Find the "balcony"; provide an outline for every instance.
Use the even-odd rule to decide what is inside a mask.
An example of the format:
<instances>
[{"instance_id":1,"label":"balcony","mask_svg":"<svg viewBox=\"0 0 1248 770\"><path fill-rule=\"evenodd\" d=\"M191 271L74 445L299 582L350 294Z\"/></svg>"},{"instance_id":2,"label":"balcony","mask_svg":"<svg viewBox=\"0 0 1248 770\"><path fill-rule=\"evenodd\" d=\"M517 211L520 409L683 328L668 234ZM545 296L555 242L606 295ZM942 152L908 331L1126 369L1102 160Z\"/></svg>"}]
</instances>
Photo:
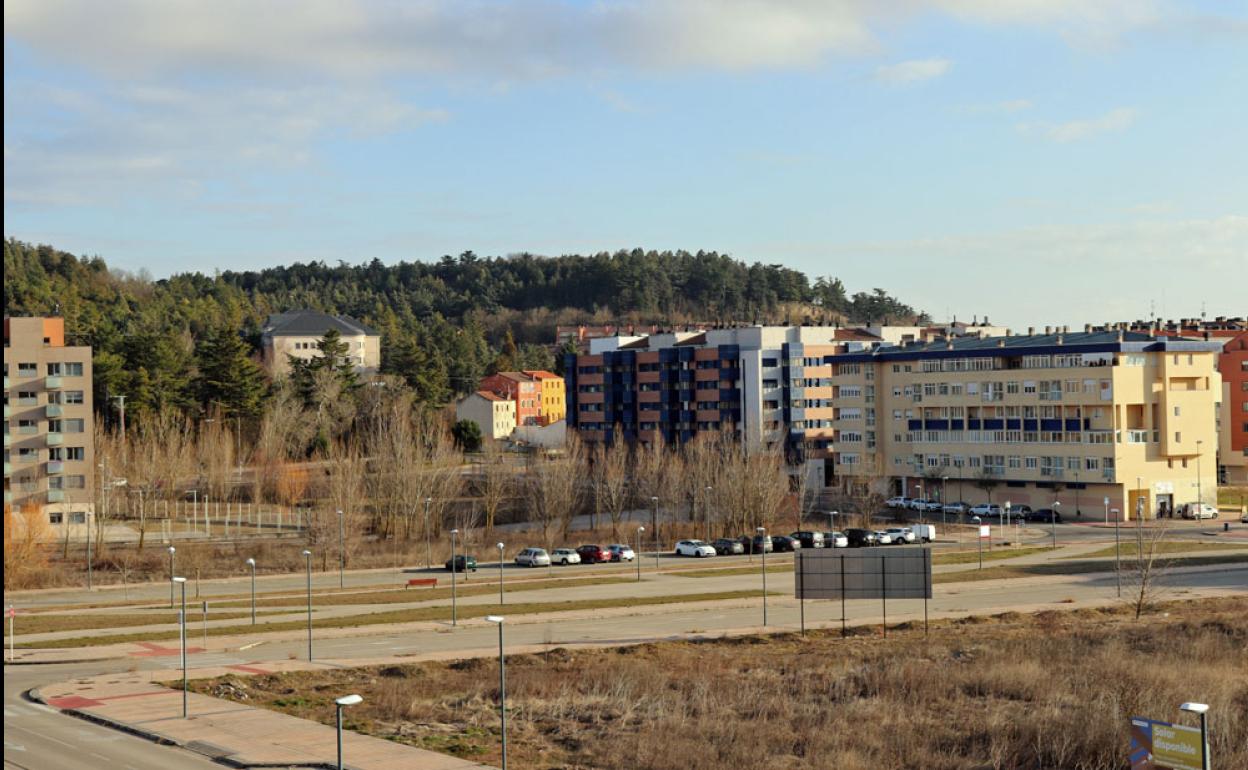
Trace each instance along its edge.
<instances>
[{"instance_id":1,"label":"balcony","mask_svg":"<svg viewBox=\"0 0 1248 770\"><path fill-rule=\"evenodd\" d=\"M18 425L18 433L21 435L35 435L38 431L38 427L32 424L30 425Z\"/></svg>"},{"instance_id":2,"label":"balcony","mask_svg":"<svg viewBox=\"0 0 1248 770\"><path fill-rule=\"evenodd\" d=\"M56 503L63 502L65 498L63 490L55 489L49 489L47 492L47 502L52 503Z\"/></svg>"},{"instance_id":3,"label":"balcony","mask_svg":"<svg viewBox=\"0 0 1248 770\"><path fill-rule=\"evenodd\" d=\"M45 408L47 418L57 418L63 416L63 407L58 404L48 404Z\"/></svg>"},{"instance_id":4,"label":"balcony","mask_svg":"<svg viewBox=\"0 0 1248 770\"><path fill-rule=\"evenodd\" d=\"M4 477L9 478L12 474L12 466L10 462L6 461L4 464Z\"/></svg>"},{"instance_id":5,"label":"balcony","mask_svg":"<svg viewBox=\"0 0 1248 770\"><path fill-rule=\"evenodd\" d=\"M7 420L11 417L11 407L6 403L3 408L4 412L4 419Z\"/></svg>"},{"instance_id":6,"label":"balcony","mask_svg":"<svg viewBox=\"0 0 1248 770\"><path fill-rule=\"evenodd\" d=\"M50 389L58 389L62 387L62 376L47 376L45 379L45 388Z\"/></svg>"},{"instance_id":7,"label":"balcony","mask_svg":"<svg viewBox=\"0 0 1248 770\"><path fill-rule=\"evenodd\" d=\"M59 433L50 433L52 432L46 434L46 446L61 446L64 442L63 434Z\"/></svg>"},{"instance_id":8,"label":"balcony","mask_svg":"<svg viewBox=\"0 0 1248 770\"><path fill-rule=\"evenodd\" d=\"M48 461L46 467L46 472L48 475L64 473L64 465L63 461Z\"/></svg>"},{"instance_id":9,"label":"balcony","mask_svg":"<svg viewBox=\"0 0 1248 770\"><path fill-rule=\"evenodd\" d=\"M4 435L4 446L7 450L11 445L11 435L7 431Z\"/></svg>"}]
</instances>

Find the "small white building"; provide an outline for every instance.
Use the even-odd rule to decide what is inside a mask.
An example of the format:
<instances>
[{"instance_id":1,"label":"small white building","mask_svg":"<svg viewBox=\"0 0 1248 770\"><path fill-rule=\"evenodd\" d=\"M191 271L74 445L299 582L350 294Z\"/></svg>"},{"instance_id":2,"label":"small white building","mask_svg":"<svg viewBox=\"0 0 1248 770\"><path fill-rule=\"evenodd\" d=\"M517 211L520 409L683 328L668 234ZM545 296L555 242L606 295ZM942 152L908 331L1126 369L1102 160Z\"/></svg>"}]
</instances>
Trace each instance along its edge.
<instances>
[{"instance_id":1,"label":"small white building","mask_svg":"<svg viewBox=\"0 0 1248 770\"><path fill-rule=\"evenodd\" d=\"M479 426L483 438L497 440L510 437L517 427L516 408L515 401L487 391L477 391L460 400L456 407L456 420L468 420L474 422Z\"/></svg>"},{"instance_id":2,"label":"small white building","mask_svg":"<svg viewBox=\"0 0 1248 770\"><path fill-rule=\"evenodd\" d=\"M346 316L333 316L317 311L305 309L270 315L262 331L262 352L265 365L274 377L284 376L290 373L289 357L308 360L321 356L320 343L329 330L337 330L347 347L347 356L361 375L370 376L378 371L380 364L380 335L357 320Z\"/></svg>"}]
</instances>

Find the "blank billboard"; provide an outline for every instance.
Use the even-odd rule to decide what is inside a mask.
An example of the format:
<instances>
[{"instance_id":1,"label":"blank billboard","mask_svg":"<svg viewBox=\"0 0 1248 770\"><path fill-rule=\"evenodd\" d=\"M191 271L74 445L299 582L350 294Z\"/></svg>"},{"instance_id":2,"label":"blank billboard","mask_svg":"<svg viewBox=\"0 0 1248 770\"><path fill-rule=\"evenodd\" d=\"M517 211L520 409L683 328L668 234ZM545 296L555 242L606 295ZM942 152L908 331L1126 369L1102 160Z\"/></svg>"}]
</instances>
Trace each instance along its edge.
<instances>
[{"instance_id":1,"label":"blank billboard","mask_svg":"<svg viewBox=\"0 0 1248 770\"><path fill-rule=\"evenodd\" d=\"M798 551L794 562L796 599L913 599L932 598L930 549L915 547L890 548L886 547L851 549L817 549Z\"/></svg>"}]
</instances>

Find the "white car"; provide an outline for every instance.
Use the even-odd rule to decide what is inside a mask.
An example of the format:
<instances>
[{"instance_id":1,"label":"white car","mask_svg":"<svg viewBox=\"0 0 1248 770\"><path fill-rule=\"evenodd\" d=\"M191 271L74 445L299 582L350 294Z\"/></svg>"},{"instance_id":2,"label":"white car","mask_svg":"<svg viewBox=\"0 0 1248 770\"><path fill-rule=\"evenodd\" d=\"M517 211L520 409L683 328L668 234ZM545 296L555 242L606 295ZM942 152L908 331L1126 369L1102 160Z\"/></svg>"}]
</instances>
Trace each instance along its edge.
<instances>
[{"instance_id":1,"label":"white car","mask_svg":"<svg viewBox=\"0 0 1248 770\"><path fill-rule=\"evenodd\" d=\"M537 567L542 566L551 566L551 560L549 555L543 548L525 548L515 557L514 562L519 566Z\"/></svg>"},{"instance_id":2,"label":"white car","mask_svg":"<svg viewBox=\"0 0 1248 770\"><path fill-rule=\"evenodd\" d=\"M885 531L877 531L874 533L876 536L876 541L877 545L884 545L893 544L894 542L892 535Z\"/></svg>"},{"instance_id":3,"label":"white car","mask_svg":"<svg viewBox=\"0 0 1248 770\"><path fill-rule=\"evenodd\" d=\"M923 502L918 509L919 511L936 512L940 512L943 506L938 500L929 500Z\"/></svg>"},{"instance_id":4,"label":"white car","mask_svg":"<svg viewBox=\"0 0 1248 770\"><path fill-rule=\"evenodd\" d=\"M1187 503L1183 508L1182 517L1186 519L1210 519L1217 518L1218 514L1218 508L1212 504L1202 503Z\"/></svg>"},{"instance_id":5,"label":"white car","mask_svg":"<svg viewBox=\"0 0 1248 770\"><path fill-rule=\"evenodd\" d=\"M908 508L910 503L910 498L903 496L897 496L888 499L885 503L887 507L894 508Z\"/></svg>"},{"instance_id":6,"label":"white car","mask_svg":"<svg viewBox=\"0 0 1248 770\"><path fill-rule=\"evenodd\" d=\"M911 510L919 511L923 510L928 501L921 498L915 498L910 500L907 507Z\"/></svg>"},{"instance_id":7,"label":"white car","mask_svg":"<svg viewBox=\"0 0 1248 770\"><path fill-rule=\"evenodd\" d=\"M682 540L677 542L675 549L676 556L690 556L699 558L708 557L712 557L716 555L716 551L714 547L700 540Z\"/></svg>"},{"instance_id":8,"label":"white car","mask_svg":"<svg viewBox=\"0 0 1248 770\"><path fill-rule=\"evenodd\" d=\"M838 531L824 533L824 548L847 548L849 544L847 536L843 533Z\"/></svg>"},{"instance_id":9,"label":"white car","mask_svg":"<svg viewBox=\"0 0 1248 770\"><path fill-rule=\"evenodd\" d=\"M908 528L889 528L886 532L891 536L895 544L913 543L916 538L914 532Z\"/></svg>"},{"instance_id":10,"label":"white car","mask_svg":"<svg viewBox=\"0 0 1248 770\"><path fill-rule=\"evenodd\" d=\"M996 504L989 504L985 503L976 505L970 508L969 514L980 516L999 516L1003 513L1000 506Z\"/></svg>"},{"instance_id":11,"label":"white car","mask_svg":"<svg viewBox=\"0 0 1248 770\"><path fill-rule=\"evenodd\" d=\"M555 548L551 557L551 561L556 564L565 566L571 564L578 564L582 562L580 556L574 549L568 548Z\"/></svg>"},{"instance_id":12,"label":"white car","mask_svg":"<svg viewBox=\"0 0 1248 770\"><path fill-rule=\"evenodd\" d=\"M636 558L634 550L628 544L610 544L607 549L611 562L631 562Z\"/></svg>"},{"instance_id":13,"label":"white car","mask_svg":"<svg viewBox=\"0 0 1248 770\"><path fill-rule=\"evenodd\" d=\"M951 502L943 505L941 509L944 513L951 514L961 514L966 512L969 507L966 503L960 502Z\"/></svg>"}]
</instances>

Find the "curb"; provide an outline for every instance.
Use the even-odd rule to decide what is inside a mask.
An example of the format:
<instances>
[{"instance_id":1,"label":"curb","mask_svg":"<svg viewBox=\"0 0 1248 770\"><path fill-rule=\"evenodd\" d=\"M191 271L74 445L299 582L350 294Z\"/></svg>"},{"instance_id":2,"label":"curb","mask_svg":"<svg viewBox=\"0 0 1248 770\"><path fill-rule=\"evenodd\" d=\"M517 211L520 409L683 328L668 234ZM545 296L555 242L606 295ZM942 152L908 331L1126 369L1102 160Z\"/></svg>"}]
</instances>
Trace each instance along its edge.
<instances>
[{"instance_id":1,"label":"curb","mask_svg":"<svg viewBox=\"0 0 1248 770\"><path fill-rule=\"evenodd\" d=\"M101 662L117 660L120 658L106 657L96 657L94 658L56 660L30 660L4 661L5 666L61 665L64 664L80 664Z\"/></svg>"}]
</instances>

